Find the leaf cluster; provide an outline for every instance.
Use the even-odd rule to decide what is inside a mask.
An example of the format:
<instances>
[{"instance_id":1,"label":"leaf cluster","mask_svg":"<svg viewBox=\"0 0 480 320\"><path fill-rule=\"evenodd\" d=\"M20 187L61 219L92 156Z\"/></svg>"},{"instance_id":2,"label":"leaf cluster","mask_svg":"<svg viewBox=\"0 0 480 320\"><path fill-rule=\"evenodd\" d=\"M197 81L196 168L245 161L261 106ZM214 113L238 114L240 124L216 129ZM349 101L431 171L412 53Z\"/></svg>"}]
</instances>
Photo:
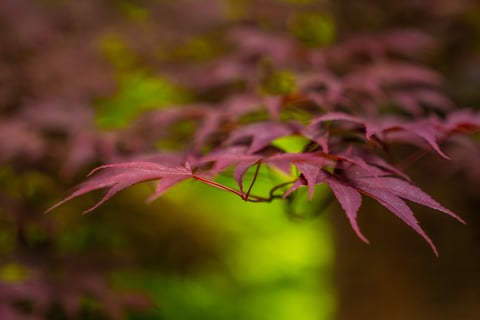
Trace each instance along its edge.
<instances>
[{"instance_id":1,"label":"leaf cluster","mask_svg":"<svg viewBox=\"0 0 480 320\"><path fill-rule=\"evenodd\" d=\"M157 181L155 191L147 201L152 201L181 181L193 179L236 195L245 201L268 202L278 198L286 199L298 188L307 187L310 199L317 184L327 184L342 207L355 232L363 241L368 242L356 222L363 195L374 199L422 236L437 254L434 244L422 229L405 200L411 201L437 210L462 221L458 216L438 203L410 181L391 151L398 144L410 145L422 153L434 152L446 159L450 158L441 148L460 133L473 132L480 130L480 116L474 112L454 110L454 104L442 93L443 79L439 74L415 61L421 46L428 46L432 40L409 29L378 35L364 36L344 41L328 48L309 48L282 34L272 34L256 28L233 28L226 37L233 48L229 53L202 67L199 72L200 79L192 79L190 84L202 98L197 102L151 112L131 127L142 128L144 141L159 142L178 138L170 133L183 124L192 123L194 129L184 133L183 143L168 155L160 150L149 155L99 167L90 173L91 177L69 196L53 207L96 189L109 189L102 200L85 212L93 210L123 189L140 182ZM290 179L272 187L269 195L257 195L252 192L260 166L282 173ZM282 79L288 75L288 90L264 90L265 78L259 67L267 62L272 78L283 88L286 83ZM306 142L300 152L291 152L276 145L277 139L297 136ZM236 182L236 188L219 183L214 179L229 170ZM398 47L394 39L417 39L411 46ZM253 180L247 183L244 178L248 170L254 171Z\"/></svg>"}]
</instances>

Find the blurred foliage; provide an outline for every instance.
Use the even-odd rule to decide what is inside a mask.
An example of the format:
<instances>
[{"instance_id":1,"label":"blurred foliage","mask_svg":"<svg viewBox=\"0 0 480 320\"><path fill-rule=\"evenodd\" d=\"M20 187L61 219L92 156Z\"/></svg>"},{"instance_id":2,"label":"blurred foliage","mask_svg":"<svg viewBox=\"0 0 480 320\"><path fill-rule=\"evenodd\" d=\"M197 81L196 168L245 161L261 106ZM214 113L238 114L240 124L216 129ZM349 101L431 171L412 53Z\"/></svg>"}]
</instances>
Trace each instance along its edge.
<instances>
[{"instance_id":1,"label":"blurred foliage","mask_svg":"<svg viewBox=\"0 0 480 320\"><path fill-rule=\"evenodd\" d=\"M119 84L115 94L109 97L105 97L98 100L96 104L96 124L103 129L123 128L127 127L133 120L144 112L167 107L173 105L186 103L191 100L191 95L187 90L175 85L165 78L160 76L156 76L147 71L141 69L139 60L128 46L125 40L117 36L111 35L102 38L100 42L100 47L103 54L108 61L115 67ZM122 3L122 7L125 6L130 10L133 5L127 2ZM195 46L192 50L198 50Z\"/></svg>"},{"instance_id":2,"label":"blurred foliage","mask_svg":"<svg viewBox=\"0 0 480 320\"><path fill-rule=\"evenodd\" d=\"M135 67L138 62L137 59L128 47L123 39L115 35L108 35L102 37L99 42L99 46L102 53L108 61L114 65L117 70L128 70Z\"/></svg>"},{"instance_id":3,"label":"blurred foliage","mask_svg":"<svg viewBox=\"0 0 480 320\"><path fill-rule=\"evenodd\" d=\"M141 6L133 1L129 0L124 0L122 1L117 1L116 3L117 7L128 19L139 22L147 20L149 17L149 10Z\"/></svg>"},{"instance_id":4,"label":"blurred foliage","mask_svg":"<svg viewBox=\"0 0 480 320\"><path fill-rule=\"evenodd\" d=\"M186 41L173 50L172 54L173 58L183 60L198 62L206 61L210 60L216 56L221 49L216 42L215 37L209 36L192 37Z\"/></svg>"},{"instance_id":5,"label":"blurred foliage","mask_svg":"<svg viewBox=\"0 0 480 320\"><path fill-rule=\"evenodd\" d=\"M9 263L2 266L0 270L0 279L1 281L10 282L20 282L24 281L28 279L28 270L27 270L21 265L13 263Z\"/></svg>"},{"instance_id":6,"label":"blurred foliage","mask_svg":"<svg viewBox=\"0 0 480 320\"><path fill-rule=\"evenodd\" d=\"M291 15L289 19L289 28L291 33L297 38L309 46L317 47L332 44L335 38L335 24L332 18L323 13L307 12L300 12Z\"/></svg>"},{"instance_id":7,"label":"blurred foliage","mask_svg":"<svg viewBox=\"0 0 480 320\"><path fill-rule=\"evenodd\" d=\"M194 184L183 183L151 206L141 203L148 191L143 186L126 191L92 215L80 216L80 210L97 195L83 197L48 215L42 214L46 208L64 195L66 190L95 164L116 160L109 152L126 141L113 139L143 112L193 101L193 89L177 84L207 81L209 75L183 72L182 66L209 62L229 50L220 37L225 27L233 24L254 25L273 31L286 31L308 47L324 47L358 30L384 31L387 26L423 26L444 42L443 55L434 62L448 75L449 89L468 105L480 105L478 85L480 65L478 41L480 37L479 7L476 3L450 6L448 1L369 2L300 0L144 1L115 0L109 1L86 0L38 1L0 0L0 110L1 126L21 118L24 130L6 138L11 140L25 134L27 142L46 141L31 150L42 150L42 156L1 156L0 179L0 319L14 319L8 308L15 304L30 319L223 319L267 319L329 320L334 318L337 300L332 277L334 257L331 225L324 216L312 221L298 221L321 213L314 210L329 197L325 190L317 190L313 203L297 202L289 208L278 202L267 205L243 203L232 196ZM294 93L298 80L289 71L274 71L266 75L262 89L269 93L280 95ZM129 311L145 306L118 288L148 292L153 306L143 313ZM72 146L87 158L68 176L60 168L70 159ZM275 146L294 152L305 148L304 139L276 139ZM67 129L54 123L63 116L61 112L44 112L41 105L56 106L70 115ZM55 122L46 130L42 127L44 120L30 121L28 112ZM91 124L73 107L80 104L85 112L94 111ZM171 129L174 134L191 130L190 123ZM302 120L302 114L292 112L281 116ZM78 313L70 311L72 301L79 301ZM231 94L230 88L219 88L223 95ZM97 131L109 131L107 135L96 136ZM19 149L30 147L21 141ZM288 216L290 209L300 215ZM202 92L207 98L214 94Z\"/></svg>"},{"instance_id":8,"label":"blurred foliage","mask_svg":"<svg viewBox=\"0 0 480 320\"><path fill-rule=\"evenodd\" d=\"M96 124L101 128L124 128L130 124L133 120L144 112L154 110L188 102L190 99L188 92L160 77L156 76L150 76L140 70L124 74L120 80L120 86L117 93L113 96L109 98L103 98L97 102Z\"/></svg>"},{"instance_id":9,"label":"blurred foliage","mask_svg":"<svg viewBox=\"0 0 480 320\"><path fill-rule=\"evenodd\" d=\"M285 71L275 71L268 74L265 78L262 87L262 91L268 94L275 95L286 95L294 92L296 88L295 74Z\"/></svg>"}]
</instances>

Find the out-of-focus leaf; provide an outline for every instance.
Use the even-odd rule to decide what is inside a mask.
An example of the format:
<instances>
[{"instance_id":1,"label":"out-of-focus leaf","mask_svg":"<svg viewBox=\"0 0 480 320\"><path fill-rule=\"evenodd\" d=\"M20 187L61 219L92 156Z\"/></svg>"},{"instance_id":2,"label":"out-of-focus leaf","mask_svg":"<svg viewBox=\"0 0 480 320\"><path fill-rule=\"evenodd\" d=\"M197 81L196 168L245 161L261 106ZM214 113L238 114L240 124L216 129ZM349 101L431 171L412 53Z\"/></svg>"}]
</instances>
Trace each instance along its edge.
<instances>
[{"instance_id":1,"label":"out-of-focus leaf","mask_svg":"<svg viewBox=\"0 0 480 320\"><path fill-rule=\"evenodd\" d=\"M226 145L241 142L245 143L245 139L252 140L248 142L249 148L247 153L253 153L267 146L274 140L281 137L287 136L293 132L293 128L285 124L272 122L261 122L245 126L233 132L230 136L226 141Z\"/></svg>"}]
</instances>

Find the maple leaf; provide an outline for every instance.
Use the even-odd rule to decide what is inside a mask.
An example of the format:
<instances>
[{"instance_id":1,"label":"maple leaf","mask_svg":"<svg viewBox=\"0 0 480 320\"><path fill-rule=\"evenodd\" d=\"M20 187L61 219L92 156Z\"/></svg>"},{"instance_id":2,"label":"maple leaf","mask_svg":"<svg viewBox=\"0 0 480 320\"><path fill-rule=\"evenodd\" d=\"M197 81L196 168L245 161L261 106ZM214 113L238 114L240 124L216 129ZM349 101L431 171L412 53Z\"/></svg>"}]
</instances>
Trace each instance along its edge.
<instances>
[{"instance_id":1,"label":"maple leaf","mask_svg":"<svg viewBox=\"0 0 480 320\"><path fill-rule=\"evenodd\" d=\"M475 112L471 110L467 110L457 110L452 112L448 114L446 120L444 124L445 129L451 133L463 133L476 132L480 131L480 112Z\"/></svg>"},{"instance_id":2,"label":"maple leaf","mask_svg":"<svg viewBox=\"0 0 480 320\"><path fill-rule=\"evenodd\" d=\"M358 77L362 76L367 78L374 83L383 86L397 86L409 84L426 85L434 87L438 87L444 84L444 79L436 72L423 66L410 63L395 63L391 62L389 63L377 63L359 71Z\"/></svg>"},{"instance_id":3,"label":"maple leaf","mask_svg":"<svg viewBox=\"0 0 480 320\"><path fill-rule=\"evenodd\" d=\"M431 36L418 30L410 29L402 29L400 30L392 30L386 34L381 36L379 40L383 41L387 50L396 54L401 54L410 57L422 57L436 46L436 40Z\"/></svg>"},{"instance_id":4,"label":"maple leaf","mask_svg":"<svg viewBox=\"0 0 480 320\"><path fill-rule=\"evenodd\" d=\"M320 123L328 121L346 121L355 123L360 124L364 126L366 126L366 121L360 117L341 112L331 112L324 115L317 117L313 119L312 120L309 125L310 127L314 127Z\"/></svg>"},{"instance_id":5,"label":"maple leaf","mask_svg":"<svg viewBox=\"0 0 480 320\"><path fill-rule=\"evenodd\" d=\"M321 123L329 121L345 121L360 125L364 128L365 133L365 137L368 141L372 141L372 136L377 136L377 138L381 138L385 136L385 133L390 133L397 131L403 131L409 134L411 134L423 140L434 150L441 156L446 159L450 159L441 149L438 143L440 133L444 133L440 129L438 124L433 119L429 118L412 121L407 121L404 119L392 117L393 118L386 118L381 120L377 119L364 119L358 116L355 116L340 112L332 112L313 119L308 127L313 128ZM408 143L409 142L415 144L415 139L409 139L408 136L403 136L403 140Z\"/></svg>"},{"instance_id":6,"label":"maple leaf","mask_svg":"<svg viewBox=\"0 0 480 320\"><path fill-rule=\"evenodd\" d=\"M319 72L302 76L298 78L298 87L303 92L317 105L325 110L332 111L337 103L341 102L343 98L343 91L344 89L342 81L328 71L322 71L323 72Z\"/></svg>"},{"instance_id":7,"label":"maple leaf","mask_svg":"<svg viewBox=\"0 0 480 320\"><path fill-rule=\"evenodd\" d=\"M427 119L425 120L420 120L408 123L404 123L396 125L392 125L392 126L388 128L384 128L384 131L389 130L394 130L398 128L402 129L411 133L421 138L425 141L441 156L446 159L450 159L440 148L437 141L438 141L439 130L435 128L434 124Z\"/></svg>"},{"instance_id":8,"label":"maple leaf","mask_svg":"<svg viewBox=\"0 0 480 320\"><path fill-rule=\"evenodd\" d=\"M390 176L381 176L377 175L373 176L360 167L351 165L344 168L343 173L353 188L362 193L374 199L393 213L409 226L422 236L430 245L435 254L439 255L433 243L420 226L413 213L406 203L402 199L402 198L442 212L453 217L459 221L465 223L461 218L451 211L441 205L435 200L416 186L406 181Z\"/></svg>"},{"instance_id":9,"label":"maple leaf","mask_svg":"<svg viewBox=\"0 0 480 320\"><path fill-rule=\"evenodd\" d=\"M264 101L259 97L255 94L237 94L239 95L234 95L222 102L222 108L220 109L226 118L230 120L238 120L242 116L255 112L262 109L261 106Z\"/></svg>"},{"instance_id":10,"label":"maple leaf","mask_svg":"<svg viewBox=\"0 0 480 320\"><path fill-rule=\"evenodd\" d=\"M337 168L332 175L321 167L321 161L312 154L291 154L274 156L270 161L274 163L287 158L299 169L301 175L284 194L282 198L286 198L294 191L301 187L308 186L309 197L312 197L313 189L316 184L327 183L344 211L354 231L360 239L367 243L368 239L362 234L357 222L357 215L362 202L361 194L371 197L398 217L405 223L423 237L437 256L438 252L432 241L420 226L412 211L403 199L408 200L444 213L463 223L465 223L459 216L443 206L418 187L409 182L393 176L400 172L377 158L371 156L363 159L358 152L347 151L342 156L337 158ZM332 155L326 156L322 159L333 159ZM398 176L404 177L404 173Z\"/></svg>"},{"instance_id":11,"label":"maple leaf","mask_svg":"<svg viewBox=\"0 0 480 320\"><path fill-rule=\"evenodd\" d=\"M355 181L357 186L362 187L376 188L388 192L392 193L400 197L411 201L437 210L445 213L464 223L462 219L451 211L440 204L430 196L414 185L403 180L393 177L380 177L357 179Z\"/></svg>"},{"instance_id":12,"label":"maple leaf","mask_svg":"<svg viewBox=\"0 0 480 320\"><path fill-rule=\"evenodd\" d=\"M332 165L335 161L346 160L344 157L332 154L326 153L322 151L318 151L316 152L289 153L284 152L272 155L265 157L262 161L267 164L271 165L279 169L287 174L291 174L291 165L303 164L307 164L319 167L330 165Z\"/></svg>"},{"instance_id":13,"label":"maple leaf","mask_svg":"<svg viewBox=\"0 0 480 320\"><path fill-rule=\"evenodd\" d=\"M109 199L122 190L133 185L143 182L155 180L160 180L154 193L148 200L151 201L176 184L188 178L192 177L192 172L186 167L169 167L151 162L128 162L126 163L121 163L105 165L97 168L90 172L89 176L98 171L107 169L104 173L91 178L79 186L74 192L64 199L47 210L48 212L68 201L89 192L99 189L109 188L107 192L102 199L89 209L85 210L84 214L94 210Z\"/></svg>"},{"instance_id":14,"label":"maple leaf","mask_svg":"<svg viewBox=\"0 0 480 320\"><path fill-rule=\"evenodd\" d=\"M295 164L298 169L305 178L308 188L308 195L310 200L312 199L315 185L319 176L321 172L321 166L316 165L304 162L296 162Z\"/></svg>"},{"instance_id":15,"label":"maple leaf","mask_svg":"<svg viewBox=\"0 0 480 320\"><path fill-rule=\"evenodd\" d=\"M294 49L294 44L291 39L270 33L260 31L256 28L239 27L232 30L229 35L230 40L238 46L240 54L244 56L266 56L278 63L285 63L292 54L292 50Z\"/></svg>"},{"instance_id":16,"label":"maple leaf","mask_svg":"<svg viewBox=\"0 0 480 320\"><path fill-rule=\"evenodd\" d=\"M195 164L200 166L205 163L213 162L213 166L208 172L214 173L218 173L233 165L241 163L253 164L258 161L262 159L262 156L254 154L248 154L248 146L232 146L212 151L208 154L196 160Z\"/></svg>"},{"instance_id":17,"label":"maple leaf","mask_svg":"<svg viewBox=\"0 0 480 320\"><path fill-rule=\"evenodd\" d=\"M377 189L363 186L360 190L365 194L374 199L391 212L393 213L409 226L422 236L432 249L436 256L438 256L438 252L432 240L428 236L425 232L420 226L412 211L404 201L399 197L394 194Z\"/></svg>"},{"instance_id":18,"label":"maple leaf","mask_svg":"<svg viewBox=\"0 0 480 320\"><path fill-rule=\"evenodd\" d=\"M200 152L203 146L206 145L209 139L218 129L221 123L221 116L219 113L212 110L212 111L206 113L203 119L203 123L200 125L195 134L193 145L194 151Z\"/></svg>"},{"instance_id":19,"label":"maple leaf","mask_svg":"<svg viewBox=\"0 0 480 320\"><path fill-rule=\"evenodd\" d=\"M226 145L245 141L245 139L250 140L249 145L248 154L251 154L269 145L273 140L293 133L293 128L284 123L273 122L262 122L250 124L233 131L229 137L225 142Z\"/></svg>"},{"instance_id":20,"label":"maple leaf","mask_svg":"<svg viewBox=\"0 0 480 320\"><path fill-rule=\"evenodd\" d=\"M368 239L362 234L358 225L357 220L357 214L362 202L362 198L360 193L353 187L342 181L334 176L329 176L326 180L330 188L339 202L347 217L354 231L360 239L367 243L369 243Z\"/></svg>"},{"instance_id":21,"label":"maple leaf","mask_svg":"<svg viewBox=\"0 0 480 320\"><path fill-rule=\"evenodd\" d=\"M413 115L421 115L424 110L424 105L437 110L446 111L453 109L454 103L444 95L444 94L434 90L422 88L414 89L406 89L394 90L388 95L394 103L400 106L406 111Z\"/></svg>"},{"instance_id":22,"label":"maple leaf","mask_svg":"<svg viewBox=\"0 0 480 320\"><path fill-rule=\"evenodd\" d=\"M198 92L199 101L190 105L160 110L151 113L132 125L124 140L138 160L99 167L93 171L94 175L69 196L50 209L85 193L99 189L107 189L107 193L90 211L97 207L125 188L141 182L157 180L155 190L146 201L153 201L179 182L190 178L237 195L246 201L269 201L280 196L261 197L249 195L261 166L277 169L297 179L283 195L283 199L302 186L308 188L308 199L312 199L316 184L327 183L340 204L356 234L364 241L369 242L358 227L357 214L362 202L362 194L373 198L400 218L428 241L436 253L432 242L419 226L405 200L415 202L461 219L411 183L404 173L379 155L376 148L380 146L382 152L387 152L390 144L400 142L433 150L444 158L448 158L440 147L452 133L476 131L480 126L479 118L459 113L448 115L453 103L440 92L445 81L438 73L411 60L433 45L432 38L412 30L400 30L389 34L359 36L322 50L311 50L300 46L290 38L253 28L234 28L222 38L230 45L225 54L191 72L180 75ZM178 145L183 161L170 162L159 159L139 161L137 156L162 139L169 139L178 144L173 128L185 123L189 125L183 147ZM288 70L297 80L294 92L286 91L274 96L260 92L265 65L269 71ZM291 153L274 146L277 138L299 136L308 140L301 153ZM231 174L238 186L237 190L221 184L212 179L228 169L233 169ZM408 116L383 114L392 105ZM79 153L94 157L93 151L78 143ZM245 175L251 169L255 169L254 177L247 189ZM447 113L445 119L426 115L431 110ZM95 138L81 137L87 145L95 142ZM291 115L302 123L283 121ZM121 152L117 151L112 158L123 159Z\"/></svg>"},{"instance_id":23,"label":"maple leaf","mask_svg":"<svg viewBox=\"0 0 480 320\"><path fill-rule=\"evenodd\" d=\"M334 175L328 173L320 167L310 164L300 162L295 164L302 174L284 194L282 198L286 198L294 191L303 186L307 186L309 190L309 198L312 199L313 189L316 184L327 183L344 211L354 231L360 239L367 243L369 243L368 239L362 234L357 222L357 216L362 200L360 192L353 186Z\"/></svg>"}]
</instances>

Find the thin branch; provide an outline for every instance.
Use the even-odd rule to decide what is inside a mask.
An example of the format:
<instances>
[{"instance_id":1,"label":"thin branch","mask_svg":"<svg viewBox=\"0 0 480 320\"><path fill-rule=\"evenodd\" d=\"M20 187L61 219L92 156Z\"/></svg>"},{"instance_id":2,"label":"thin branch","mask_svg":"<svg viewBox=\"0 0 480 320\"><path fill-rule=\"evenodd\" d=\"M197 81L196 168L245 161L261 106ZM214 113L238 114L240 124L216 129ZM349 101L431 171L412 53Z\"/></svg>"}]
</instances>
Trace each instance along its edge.
<instances>
[{"instance_id":1,"label":"thin branch","mask_svg":"<svg viewBox=\"0 0 480 320\"><path fill-rule=\"evenodd\" d=\"M256 165L256 167L252 181L245 196L245 199L243 199L248 201L250 193L255 183L258 176L259 171L261 163L259 161Z\"/></svg>"}]
</instances>

